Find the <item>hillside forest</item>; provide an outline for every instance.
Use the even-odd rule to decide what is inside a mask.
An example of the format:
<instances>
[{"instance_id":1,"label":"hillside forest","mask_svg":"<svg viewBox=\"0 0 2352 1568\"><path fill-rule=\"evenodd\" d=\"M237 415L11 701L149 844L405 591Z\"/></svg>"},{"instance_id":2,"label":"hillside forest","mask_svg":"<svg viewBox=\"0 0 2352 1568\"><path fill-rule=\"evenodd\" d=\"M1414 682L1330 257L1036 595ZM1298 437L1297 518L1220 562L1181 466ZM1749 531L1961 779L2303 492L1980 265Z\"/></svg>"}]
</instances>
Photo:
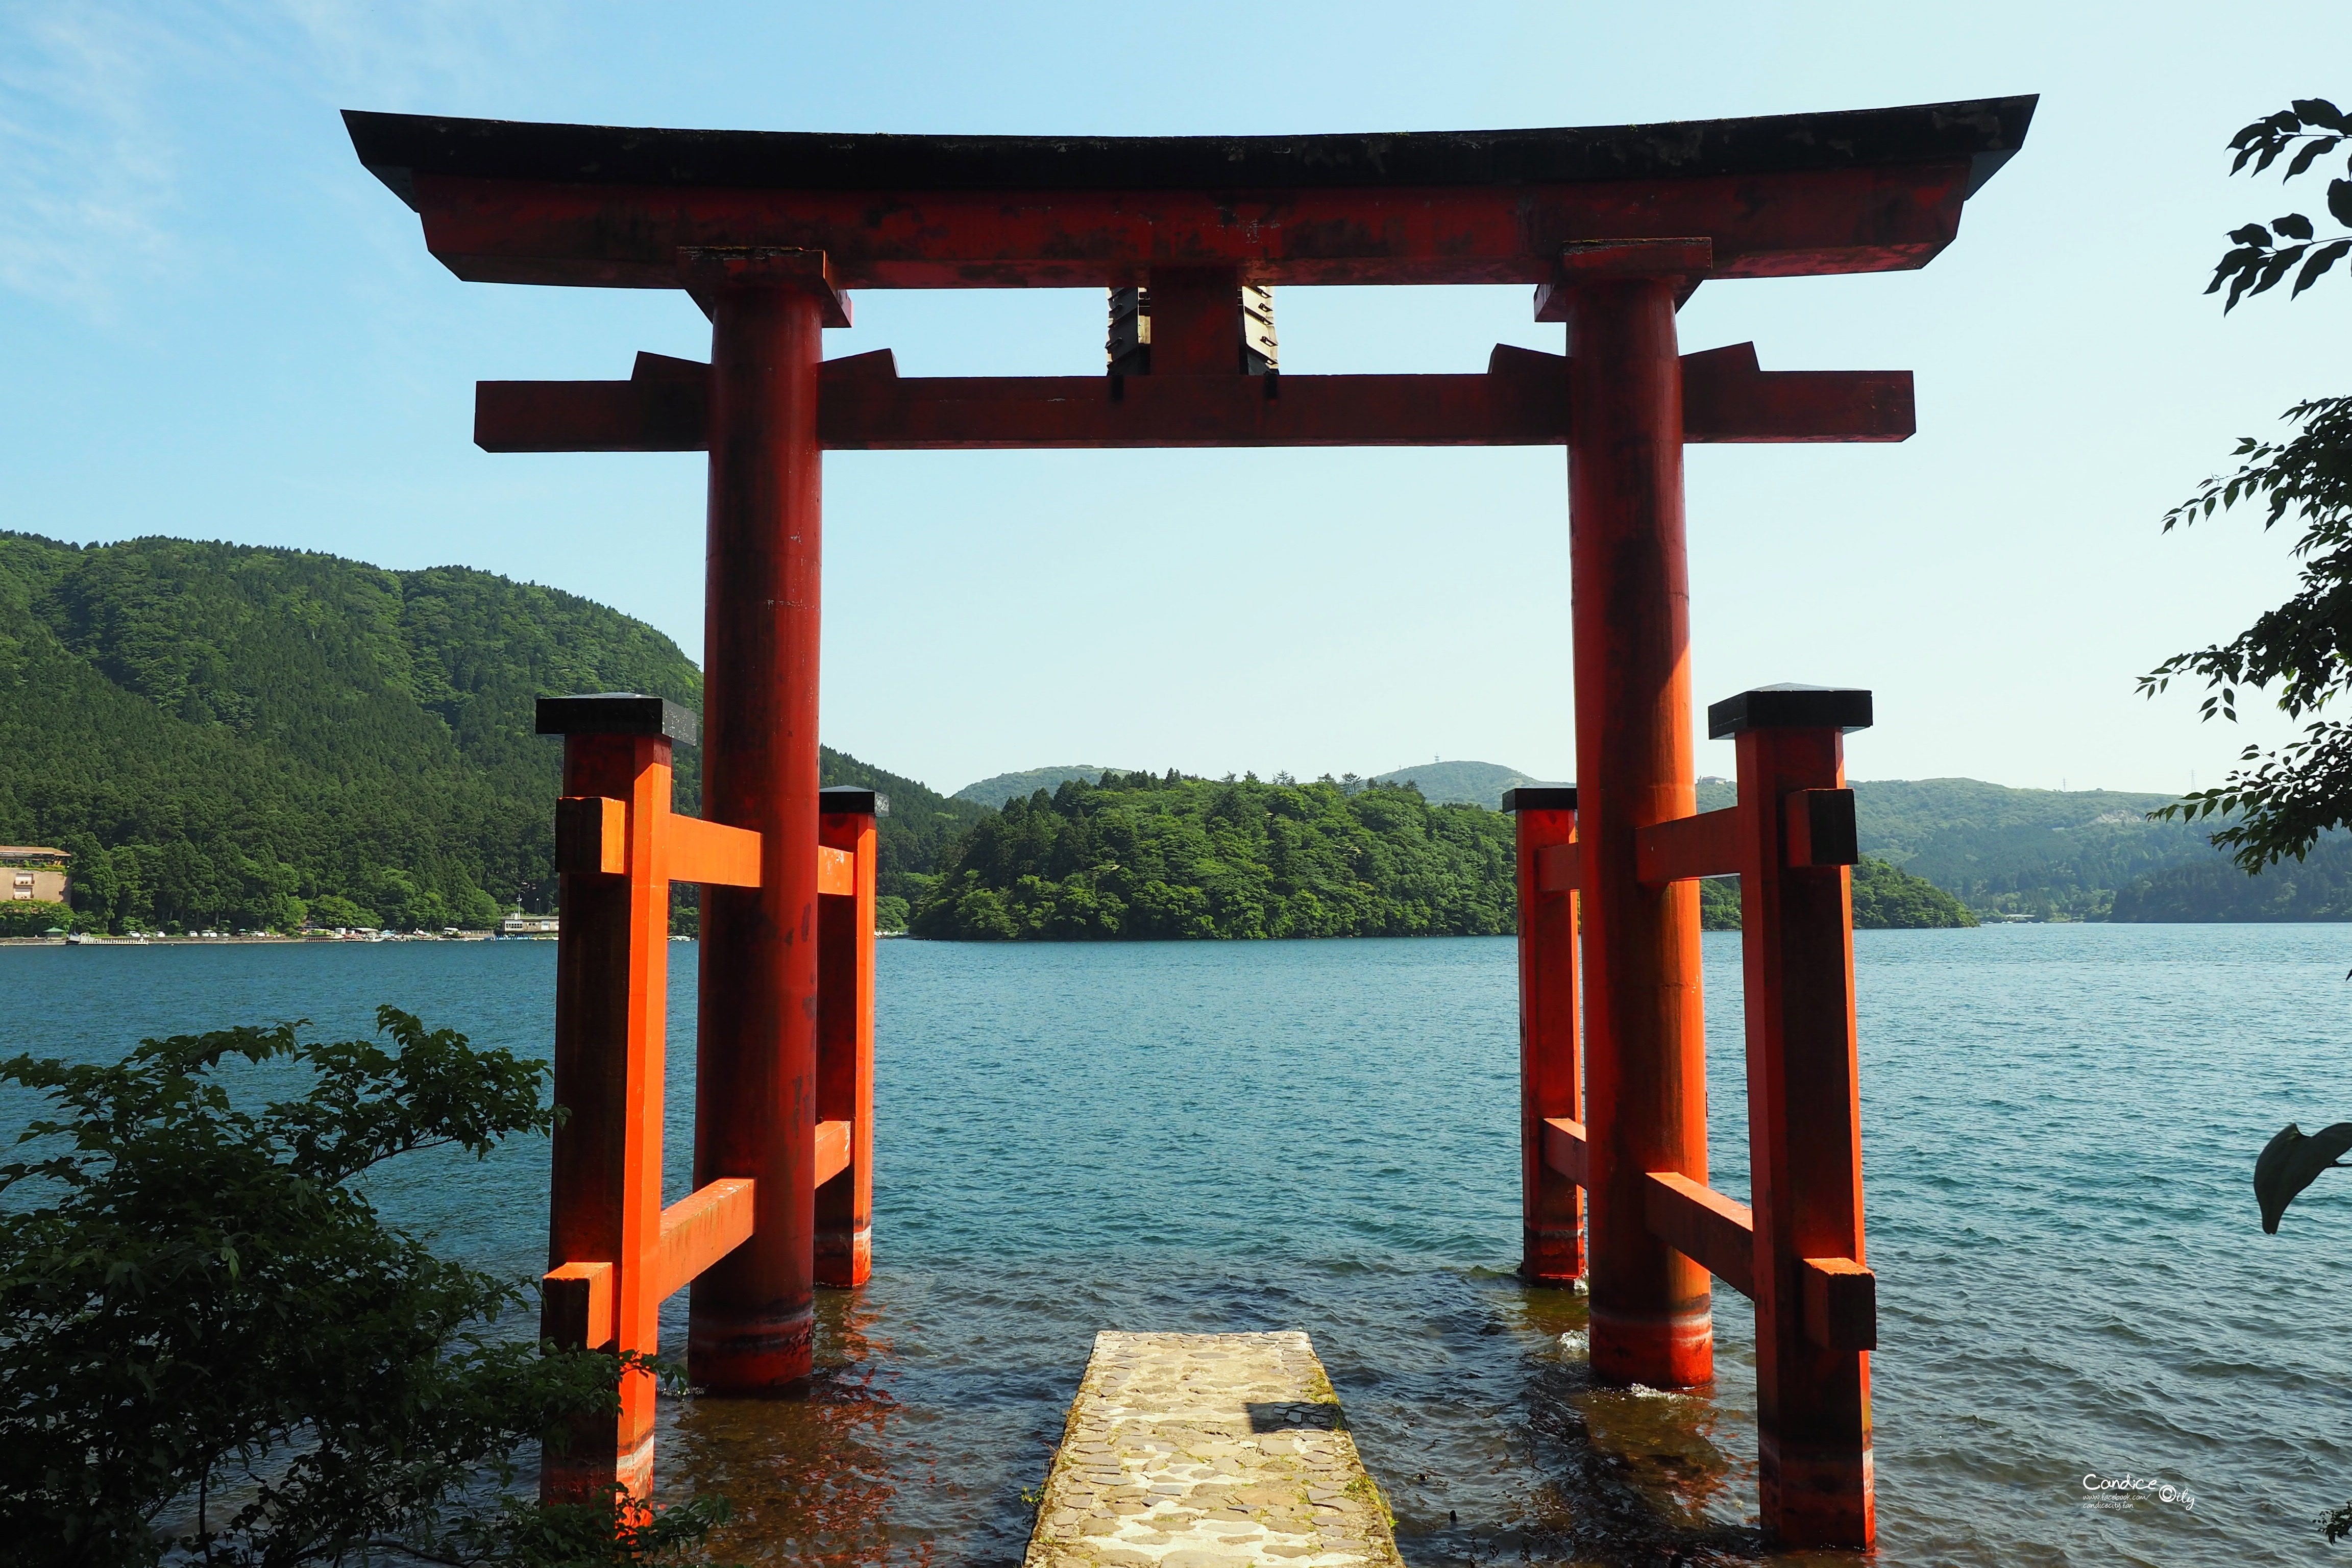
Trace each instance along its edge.
<instances>
[{"instance_id":1,"label":"hillside forest","mask_svg":"<svg viewBox=\"0 0 2352 1568\"><path fill-rule=\"evenodd\" d=\"M1514 828L1509 816L1472 803L1431 803L1416 786L1374 781L1204 780L1169 773L1066 778L1050 795L1041 787L969 830L913 909L914 934L963 940L1250 939L1273 937L1490 935L1515 930ZM1973 925L1958 899L1884 862L1867 861L1853 875L1856 923L1870 927ZM1739 929L1736 879L1704 883L1701 911L1707 929Z\"/></svg>"},{"instance_id":2,"label":"hillside forest","mask_svg":"<svg viewBox=\"0 0 2352 1568\"><path fill-rule=\"evenodd\" d=\"M1412 789L1380 786L1349 790L1332 781L1210 781L1170 774L1107 773L1093 785L1079 778L1012 800L963 837L912 913L914 935L963 939L1253 938L1502 934L1516 929L1512 819L1477 805L1433 805Z\"/></svg>"},{"instance_id":3,"label":"hillside forest","mask_svg":"<svg viewBox=\"0 0 2352 1568\"><path fill-rule=\"evenodd\" d=\"M22 533L0 533L0 839L71 851L76 924L99 931L269 930L319 924L431 930L492 925L505 909L547 910L554 898L551 815L562 742L533 733L534 699L544 693L635 689L700 708L700 672L672 641L645 624L569 594L460 567L394 572L314 552L151 538L86 548ZM884 897L901 900L952 838L986 813L828 749L822 782L871 785L889 795L892 814L882 826L878 878ZM700 792L698 752L681 746L677 764L677 809L693 812ZM692 929L692 889L683 889L676 926Z\"/></svg>"},{"instance_id":4,"label":"hillside forest","mask_svg":"<svg viewBox=\"0 0 2352 1568\"><path fill-rule=\"evenodd\" d=\"M0 841L55 846L74 854L75 908L0 912L0 936L63 922L95 931L488 927L506 910L552 908L551 814L561 742L533 734L533 700L543 693L633 689L699 708L700 673L676 644L646 624L562 592L457 567L394 572L320 553L152 538L89 547L0 531ZM822 782L872 786L891 797L881 828L881 921L929 935L980 938L1474 933L1511 930L1510 824L1489 797L1524 775L1495 763L1433 763L1370 780L1224 780L1075 767L1000 775L950 795L826 748ZM1969 919L2299 920L2352 918L2352 838L2337 836L2257 879L2237 874L2196 827L2147 819L2164 795L2022 790L1952 779L1855 785L1865 863L1854 875L1857 921L1864 925L1950 924ZM1701 889L1711 927L1737 924L1736 886ZM697 809L699 756L678 752L677 808ZM1728 783L1702 780L1700 809L1729 804ZM682 888L673 927L694 929L693 891Z\"/></svg>"}]
</instances>

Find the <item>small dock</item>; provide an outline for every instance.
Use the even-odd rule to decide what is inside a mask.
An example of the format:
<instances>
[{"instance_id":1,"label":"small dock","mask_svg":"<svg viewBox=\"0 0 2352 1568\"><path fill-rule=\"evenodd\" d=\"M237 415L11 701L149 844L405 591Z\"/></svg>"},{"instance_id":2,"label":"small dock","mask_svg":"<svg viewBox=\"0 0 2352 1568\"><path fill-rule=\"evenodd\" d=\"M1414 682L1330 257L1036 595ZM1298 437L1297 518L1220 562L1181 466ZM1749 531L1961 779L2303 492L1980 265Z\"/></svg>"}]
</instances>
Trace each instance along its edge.
<instances>
[{"instance_id":1,"label":"small dock","mask_svg":"<svg viewBox=\"0 0 2352 1568\"><path fill-rule=\"evenodd\" d=\"M1330 1384L1305 1332L1202 1334L1099 1332L1045 1488L1024 1568L1242 1568L1247 1564L1281 1564L1285 1568L1402 1568L1385 1501L1357 1452Z\"/></svg>"}]
</instances>

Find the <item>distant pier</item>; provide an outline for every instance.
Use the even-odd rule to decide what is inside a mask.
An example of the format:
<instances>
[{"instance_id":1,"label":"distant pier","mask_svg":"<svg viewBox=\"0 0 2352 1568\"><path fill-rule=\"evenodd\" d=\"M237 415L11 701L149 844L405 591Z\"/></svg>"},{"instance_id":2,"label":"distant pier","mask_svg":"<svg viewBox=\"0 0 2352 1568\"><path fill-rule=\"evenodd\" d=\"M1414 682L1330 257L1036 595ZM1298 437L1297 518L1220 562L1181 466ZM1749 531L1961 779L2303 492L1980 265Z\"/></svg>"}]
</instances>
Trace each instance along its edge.
<instances>
[{"instance_id":1,"label":"distant pier","mask_svg":"<svg viewBox=\"0 0 2352 1568\"><path fill-rule=\"evenodd\" d=\"M1043 1494L1025 1568L1224 1568L1273 1562L1305 1568L1402 1568L1385 1501L1358 1454L1328 1378L1305 1332L1202 1334L1099 1332Z\"/></svg>"}]
</instances>

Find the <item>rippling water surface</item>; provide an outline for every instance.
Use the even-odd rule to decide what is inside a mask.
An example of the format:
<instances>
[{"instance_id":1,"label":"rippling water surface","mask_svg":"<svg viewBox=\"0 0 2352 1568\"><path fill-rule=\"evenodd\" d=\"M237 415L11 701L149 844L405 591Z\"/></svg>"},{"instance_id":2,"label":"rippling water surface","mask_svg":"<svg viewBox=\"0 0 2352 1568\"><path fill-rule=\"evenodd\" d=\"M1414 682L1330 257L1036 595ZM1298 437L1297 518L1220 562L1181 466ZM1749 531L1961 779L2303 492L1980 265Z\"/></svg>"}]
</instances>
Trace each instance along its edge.
<instances>
[{"instance_id":1,"label":"rippling water surface","mask_svg":"<svg viewBox=\"0 0 2352 1568\"><path fill-rule=\"evenodd\" d=\"M1718 1383L1696 1395L1598 1389L1586 1376L1579 1300L1518 1285L1513 944L1505 939L1008 948L888 942L880 950L876 1278L861 1293L821 1292L819 1385L804 1405L684 1398L665 1406L663 1489L720 1489L738 1508L724 1552L757 1561L1012 1563L1095 1331L1303 1328L1315 1337L1414 1564L1525 1561L1643 1564L1755 1559L1752 1323L1744 1300L1717 1292ZM2352 928L2049 926L1858 936L1867 1211L1883 1318L1874 1384L1883 1563L2306 1563L2324 1553L2312 1519L2352 1493L2352 1177L2326 1177L2273 1239L2260 1234L2247 1183L2253 1152L2286 1120L2311 1127L2352 1116ZM97 1057L147 1035L299 1016L350 1030L386 1000L489 1042L545 1054L551 1007L552 943L0 950L14 1049ZM544 1242L544 1143L420 1166L384 1183L385 1208L477 1261L535 1274ZM1737 936L1706 937L1716 1184L1745 1195ZM674 1196L687 1180L694 949L674 944L670 1167ZM2094 1507L2084 1477L2154 1477L2188 1499ZM682 1294L665 1333L683 1349Z\"/></svg>"}]
</instances>

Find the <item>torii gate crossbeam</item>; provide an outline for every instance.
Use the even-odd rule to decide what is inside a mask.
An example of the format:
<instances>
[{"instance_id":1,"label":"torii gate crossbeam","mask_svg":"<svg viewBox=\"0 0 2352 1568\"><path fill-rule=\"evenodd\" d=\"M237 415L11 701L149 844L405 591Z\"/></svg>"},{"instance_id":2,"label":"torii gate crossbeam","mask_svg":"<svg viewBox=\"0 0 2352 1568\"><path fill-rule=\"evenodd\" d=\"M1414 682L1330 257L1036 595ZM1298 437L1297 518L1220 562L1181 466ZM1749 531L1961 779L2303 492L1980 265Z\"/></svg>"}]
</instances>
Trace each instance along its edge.
<instances>
[{"instance_id":1,"label":"torii gate crossbeam","mask_svg":"<svg viewBox=\"0 0 2352 1568\"><path fill-rule=\"evenodd\" d=\"M759 868L705 892L695 1182L749 1184L750 1235L693 1279L689 1361L695 1381L719 1392L788 1392L809 1375L816 1246L817 1006L821 922L816 720L824 449L1563 444L1568 450L1579 789L1522 795L1519 810L1528 1278L1590 1281L1592 1370L1603 1380L1686 1387L1712 1377L1711 1274L1758 1302L1762 1510L1769 1531L1793 1546L1868 1546L1874 1533L1868 1399L1874 1286L1863 1257L1851 957L1851 810L1837 736L1868 720L1868 693L1754 690L1710 711L1741 748L1741 805L1695 816L1681 451L1686 441L1899 441L1913 429L1907 373L1762 373L1751 345L1680 355L1675 311L1700 281L1916 268L1955 238L1963 203L2022 144L2032 98L1853 112L1595 129L1244 138L1020 138L688 132L346 114L360 159L422 216L427 247L460 278L479 281L685 289L714 323L709 364L643 355L626 382L481 384L476 437L488 450L709 450L706 816L757 837ZM1148 288L1149 372L1091 377L898 378L887 353L823 361L822 330L846 325L854 289ZM1498 347L1482 376L1249 374L1237 291L1294 285L1532 284L1537 319L1567 323L1566 357ZM1707 1189L1696 898L1690 877L1739 871L1746 896L1753 1207ZM870 1151L870 1108L824 1123ZM827 1279L863 1280L863 1229ZM624 1452L614 1473L642 1487L650 1460Z\"/></svg>"}]
</instances>

